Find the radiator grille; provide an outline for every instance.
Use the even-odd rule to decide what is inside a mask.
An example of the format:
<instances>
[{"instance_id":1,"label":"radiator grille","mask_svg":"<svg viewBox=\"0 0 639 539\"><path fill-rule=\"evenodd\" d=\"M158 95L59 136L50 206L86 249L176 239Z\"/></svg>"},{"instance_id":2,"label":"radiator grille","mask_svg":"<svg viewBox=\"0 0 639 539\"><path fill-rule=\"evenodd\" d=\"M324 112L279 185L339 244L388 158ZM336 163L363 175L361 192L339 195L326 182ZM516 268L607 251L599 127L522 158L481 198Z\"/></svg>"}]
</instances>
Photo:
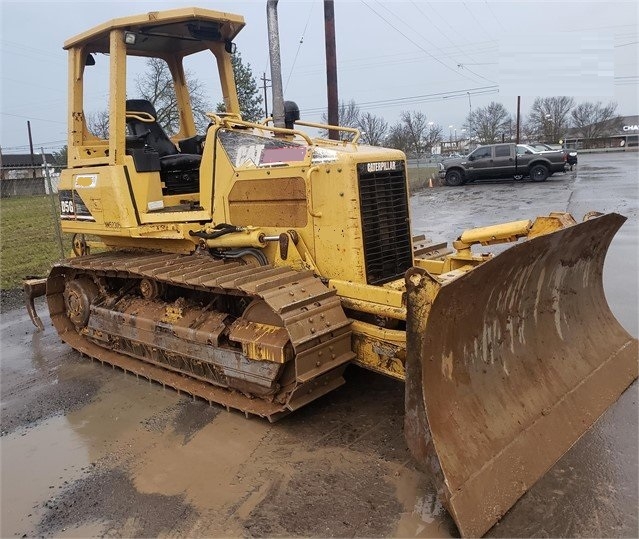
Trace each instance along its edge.
<instances>
[{"instance_id":1,"label":"radiator grille","mask_svg":"<svg viewBox=\"0 0 639 539\"><path fill-rule=\"evenodd\" d=\"M367 284L382 284L401 277L412 265L412 249L410 234L405 169L404 161L358 164L358 172L361 214Z\"/></svg>"}]
</instances>

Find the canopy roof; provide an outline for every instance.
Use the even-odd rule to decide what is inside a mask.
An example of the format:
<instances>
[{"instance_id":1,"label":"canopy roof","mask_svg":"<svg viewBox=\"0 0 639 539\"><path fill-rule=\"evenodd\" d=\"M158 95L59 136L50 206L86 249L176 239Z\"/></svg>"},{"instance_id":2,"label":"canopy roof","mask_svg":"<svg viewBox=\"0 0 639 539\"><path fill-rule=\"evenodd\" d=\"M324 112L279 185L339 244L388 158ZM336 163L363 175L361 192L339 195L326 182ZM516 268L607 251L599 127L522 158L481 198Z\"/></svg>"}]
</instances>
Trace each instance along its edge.
<instances>
[{"instance_id":1,"label":"canopy roof","mask_svg":"<svg viewBox=\"0 0 639 539\"><path fill-rule=\"evenodd\" d=\"M237 15L205 9L191 7L114 19L65 41L64 49L82 46L87 46L87 52L109 53L109 33L114 29L121 29L136 34L135 44L127 44L127 54L145 56L152 53L160 55L177 53L190 54L209 48L206 43L232 41L244 25L244 17Z\"/></svg>"}]
</instances>

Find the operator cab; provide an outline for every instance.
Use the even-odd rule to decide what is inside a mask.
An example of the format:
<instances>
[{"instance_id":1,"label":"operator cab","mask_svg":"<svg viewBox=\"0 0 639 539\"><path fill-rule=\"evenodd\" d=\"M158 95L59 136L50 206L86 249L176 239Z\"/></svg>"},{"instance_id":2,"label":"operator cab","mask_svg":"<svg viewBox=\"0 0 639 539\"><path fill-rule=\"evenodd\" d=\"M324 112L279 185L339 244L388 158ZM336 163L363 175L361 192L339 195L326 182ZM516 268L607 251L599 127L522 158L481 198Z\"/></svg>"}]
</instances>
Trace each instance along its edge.
<instances>
[{"instance_id":1,"label":"operator cab","mask_svg":"<svg viewBox=\"0 0 639 539\"><path fill-rule=\"evenodd\" d=\"M79 172L97 167L121 167L142 222L156 221L150 214L159 212L207 210L209 216L212 203L212 178L201 184L205 135L210 120L192 105L199 97L190 95L189 67L198 69L198 78L218 84L227 114L239 116L239 106L231 61L235 46L232 41L245 24L241 16L196 8L183 8L160 13L156 12L113 20L68 40L63 47L69 51L70 63L69 81L71 94L69 116L68 167ZM91 121L100 106L103 110L107 103L95 103L95 94L108 96L107 110L100 111L105 129L96 130ZM147 93L139 83L140 73L145 75ZM212 78L203 66L215 65ZM193 215L188 220L200 220L201 216Z\"/></svg>"},{"instance_id":2,"label":"operator cab","mask_svg":"<svg viewBox=\"0 0 639 539\"><path fill-rule=\"evenodd\" d=\"M158 122L158 114L152 103L145 99L131 99L126 101L126 122L127 126L126 153L133 156L135 167L138 172L148 172L159 171L163 195L169 195L195 193L199 193L199 169L202 157L202 144L204 137L199 135L180 141L177 146L169 137L163 128Z\"/></svg>"}]
</instances>

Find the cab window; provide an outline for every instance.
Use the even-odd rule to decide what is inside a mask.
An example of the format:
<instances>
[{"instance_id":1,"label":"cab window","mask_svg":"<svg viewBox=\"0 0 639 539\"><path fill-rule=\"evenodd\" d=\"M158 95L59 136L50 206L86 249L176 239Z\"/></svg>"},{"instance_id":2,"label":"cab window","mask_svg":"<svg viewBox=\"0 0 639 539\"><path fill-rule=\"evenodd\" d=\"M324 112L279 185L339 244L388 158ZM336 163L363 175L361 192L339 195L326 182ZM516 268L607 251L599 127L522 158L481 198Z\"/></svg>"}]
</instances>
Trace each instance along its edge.
<instances>
[{"instance_id":1,"label":"cab window","mask_svg":"<svg viewBox=\"0 0 639 539\"><path fill-rule=\"evenodd\" d=\"M506 145L502 145L504 146L496 146L495 149L495 157L509 157L510 155L510 146Z\"/></svg>"},{"instance_id":2,"label":"cab window","mask_svg":"<svg viewBox=\"0 0 639 539\"><path fill-rule=\"evenodd\" d=\"M490 158L491 156L491 148L489 147L480 147L475 150L471 155L472 155L474 159Z\"/></svg>"}]
</instances>

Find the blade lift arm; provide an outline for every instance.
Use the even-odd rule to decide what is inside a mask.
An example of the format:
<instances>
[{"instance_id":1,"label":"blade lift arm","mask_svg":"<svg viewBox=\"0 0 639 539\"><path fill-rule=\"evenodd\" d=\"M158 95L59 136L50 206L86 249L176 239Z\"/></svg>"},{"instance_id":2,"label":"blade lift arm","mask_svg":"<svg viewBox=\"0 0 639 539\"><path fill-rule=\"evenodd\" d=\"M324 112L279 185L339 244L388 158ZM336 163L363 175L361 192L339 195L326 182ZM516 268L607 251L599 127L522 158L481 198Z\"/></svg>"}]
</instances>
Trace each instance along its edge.
<instances>
[{"instance_id":1,"label":"blade lift arm","mask_svg":"<svg viewBox=\"0 0 639 539\"><path fill-rule=\"evenodd\" d=\"M441 282L452 280L492 258L493 254L489 253L473 254L472 246L477 245L486 246L507 243L514 243L523 238L529 240L535 237L545 235L577 224L576 220L568 213L562 212L552 212L547 216L537 217L534 221L528 220L522 220L465 230L452 244L455 252L447 252L438 257L424 256L415 256L414 265L426 270ZM596 215L587 214L584 218L584 221Z\"/></svg>"}]
</instances>

